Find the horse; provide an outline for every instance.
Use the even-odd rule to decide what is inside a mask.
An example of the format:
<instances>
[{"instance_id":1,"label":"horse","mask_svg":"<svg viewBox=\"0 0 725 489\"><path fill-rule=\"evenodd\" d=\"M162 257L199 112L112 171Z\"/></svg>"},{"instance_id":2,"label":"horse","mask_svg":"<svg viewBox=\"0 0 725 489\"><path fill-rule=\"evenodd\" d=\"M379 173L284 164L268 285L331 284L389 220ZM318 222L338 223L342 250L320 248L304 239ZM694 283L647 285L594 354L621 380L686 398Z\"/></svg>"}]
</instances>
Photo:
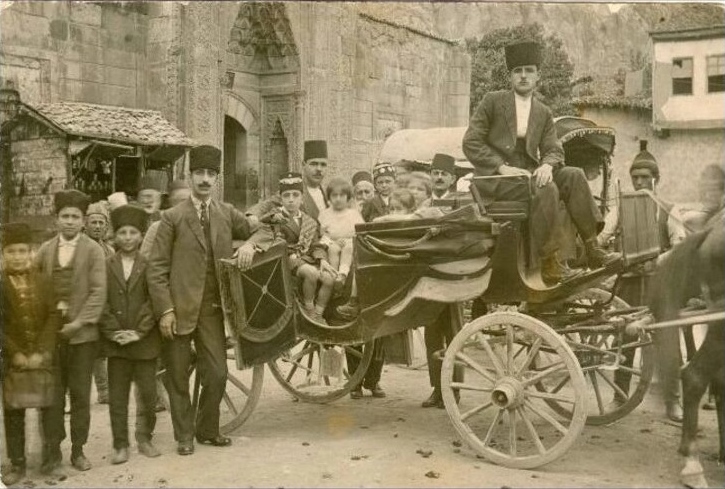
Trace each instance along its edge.
<instances>
[{"instance_id":1,"label":"horse","mask_svg":"<svg viewBox=\"0 0 725 489\"><path fill-rule=\"evenodd\" d=\"M676 319L681 309L693 298L703 297L709 311L725 311L725 220L716 218L714 225L707 229L691 235L676 246L657 266L649 301L649 306L656 322L661 322ZM680 475L682 483L688 487L707 487L696 441L700 400L709 386L716 402L719 437L719 463L725 462L725 413L723 409L723 393L725 386L725 321L709 322L706 335L700 348L681 370L683 397L683 421L680 445L678 451L686 460ZM677 341L677 328L668 328L674 335L673 341Z\"/></svg>"}]
</instances>

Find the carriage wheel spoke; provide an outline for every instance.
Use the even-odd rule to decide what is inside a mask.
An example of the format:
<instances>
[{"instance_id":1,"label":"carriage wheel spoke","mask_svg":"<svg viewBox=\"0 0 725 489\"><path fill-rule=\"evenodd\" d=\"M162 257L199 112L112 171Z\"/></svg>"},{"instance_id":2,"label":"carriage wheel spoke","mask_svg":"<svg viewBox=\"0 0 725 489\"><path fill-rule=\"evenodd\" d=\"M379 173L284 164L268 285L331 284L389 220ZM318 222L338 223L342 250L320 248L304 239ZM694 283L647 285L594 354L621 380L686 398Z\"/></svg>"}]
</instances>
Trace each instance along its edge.
<instances>
[{"instance_id":1,"label":"carriage wheel spoke","mask_svg":"<svg viewBox=\"0 0 725 489\"><path fill-rule=\"evenodd\" d=\"M642 372L641 369L637 369L633 368L620 364L618 368L624 371L640 377L642 376Z\"/></svg>"},{"instance_id":2,"label":"carriage wheel spoke","mask_svg":"<svg viewBox=\"0 0 725 489\"><path fill-rule=\"evenodd\" d=\"M493 403L489 401L473 408L461 414L461 420L464 421L476 414L484 411L489 408L493 406Z\"/></svg>"},{"instance_id":3,"label":"carriage wheel spoke","mask_svg":"<svg viewBox=\"0 0 725 489\"><path fill-rule=\"evenodd\" d=\"M523 386L528 386L539 382L545 378L567 368L563 361L559 361L549 366L544 370L540 372L536 375L523 381Z\"/></svg>"},{"instance_id":4,"label":"carriage wheel spoke","mask_svg":"<svg viewBox=\"0 0 725 489\"><path fill-rule=\"evenodd\" d=\"M520 406L516 408L519 414L522 419L527 430L535 444L539 454L543 454L546 453L546 449L543 444L533 424L526 414L523 407Z\"/></svg>"},{"instance_id":5,"label":"carriage wheel spoke","mask_svg":"<svg viewBox=\"0 0 725 489\"><path fill-rule=\"evenodd\" d=\"M489 445L492 436L494 431L502 416L504 409L500 408L496 414L493 420L488 429L485 437L483 441L483 445L485 446Z\"/></svg>"},{"instance_id":6,"label":"carriage wheel spoke","mask_svg":"<svg viewBox=\"0 0 725 489\"><path fill-rule=\"evenodd\" d=\"M306 346L304 349L294 355L290 356L289 359L295 361L300 359L307 354L314 352L314 346Z\"/></svg>"},{"instance_id":7,"label":"carriage wheel spoke","mask_svg":"<svg viewBox=\"0 0 725 489\"><path fill-rule=\"evenodd\" d=\"M514 333L513 326L507 323L506 328L506 373L510 375L514 373L514 358L513 354L514 346Z\"/></svg>"},{"instance_id":8,"label":"carriage wheel spoke","mask_svg":"<svg viewBox=\"0 0 725 489\"><path fill-rule=\"evenodd\" d=\"M464 362L483 377L492 383L495 383L495 380L485 368L467 355L461 352L456 352L456 358Z\"/></svg>"},{"instance_id":9,"label":"carriage wheel spoke","mask_svg":"<svg viewBox=\"0 0 725 489\"><path fill-rule=\"evenodd\" d=\"M223 399L225 403L234 416L238 416L238 411L234 405L229 395L225 392L223 395Z\"/></svg>"},{"instance_id":10,"label":"carriage wheel spoke","mask_svg":"<svg viewBox=\"0 0 725 489\"><path fill-rule=\"evenodd\" d=\"M543 338L537 337L530 349L525 359L523 364L516 373L517 376L523 372L528 369L531 363L538 353L541 346L543 342Z\"/></svg>"},{"instance_id":11,"label":"carriage wheel spoke","mask_svg":"<svg viewBox=\"0 0 725 489\"><path fill-rule=\"evenodd\" d=\"M594 390L598 408L600 414L604 414L605 411L602 399L601 393L595 371L591 369L588 373L591 381L592 386Z\"/></svg>"},{"instance_id":12,"label":"carriage wheel spoke","mask_svg":"<svg viewBox=\"0 0 725 489\"><path fill-rule=\"evenodd\" d=\"M628 399L629 397L628 393L624 392L620 387L605 375L600 370L596 370L596 373L600 375L603 380L610 386L621 399Z\"/></svg>"},{"instance_id":13,"label":"carriage wheel spoke","mask_svg":"<svg viewBox=\"0 0 725 489\"><path fill-rule=\"evenodd\" d=\"M558 402L571 404L575 404L576 401L574 399L549 392L543 392L531 389L533 390L527 390L527 395L530 397L552 400Z\"/></svg>"},{"instance_id":14,"label":"carriage wheel spoke","mask_svg":"<svg viewBox=\"0 0 725 489\"><path fill-rule=\"evenodd\" d=\"M533 404L530 400L526 399L525 402L525 406L541 418L546 421L557 429L561 433L564 435L568 433L568 429L547 413L541 410Z\"/></svg>"},{"instance_id":15,"label":"carriage wheel spoke","mask_svg":"<svg viewBox=\"0 0 725 489\"><path fill-rule=\"evenodd\" d=\"M505 370L500 358L494 351L486 338L482 337L480 340L486 352L490 357L497 374L500 378L505 376Z\"/></svg>"},{"instance_id":16,"label":"carriage wheel spoke","mask_svg":"<svg viewBox=\"0 0 725 489\"><path fill-rule=\"evenodd\" d=\"M228 374L227 377L228 381L231 383L240 390L247 396L249 397L251 392L249 388L241 381L233 376Z\"/></svg>"},{"instance_id":17,"label":"carriage wheel spoke","mask_svg":"<svg viewBox=\"0 0 725 489\"><path fill-rule=\"evenodd\" d=\"M510 452L513 457L516 457L517 453L517 440L516 425L517 419L516 414L516 410L507 410L508 415L510 424L509 435L509 442Z\"/></svg>"},{"instance_id":18,"label":"carriage wheel spoke","mask_svg":"<svg viewBox=\"0 0 725 489\"><path fill-rule=\"evenodd\" d=\"M363 355L360 351L350 346L345 346L344 348L346 353L348 353L354 356L359 359L361 359Z\"/></svg>"},{"instance_id":19,"label":"carriage wheel spoke","mask_svg":"<svg viewBox=\"0 0 725 489\"><path fill-rule=\"evenodd\" d=\"M450 386L454 389L458 389L474 391L483 392L491 392L493 389L493 387L485 387L469 384L457 382L451 382Z\"/></svg>"}]
</instances>

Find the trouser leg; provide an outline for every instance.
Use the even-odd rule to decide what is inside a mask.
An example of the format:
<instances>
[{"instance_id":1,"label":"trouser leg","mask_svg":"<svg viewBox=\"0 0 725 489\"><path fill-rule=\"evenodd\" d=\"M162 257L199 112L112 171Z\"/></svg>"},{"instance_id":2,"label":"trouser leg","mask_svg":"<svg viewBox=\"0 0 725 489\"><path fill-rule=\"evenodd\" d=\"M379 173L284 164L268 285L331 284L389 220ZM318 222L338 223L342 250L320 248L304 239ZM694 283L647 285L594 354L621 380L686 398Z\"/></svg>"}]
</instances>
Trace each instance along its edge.
<instances>
[{"instance_id":1,"label":"trouser leg","mask_svg":"<svg viewBox=\"0 0 725 489\"><path fill-rule=\"evenodd\" d=\"M24 465L25 453L25 409L6 409L4 412L4 423L8 457L14 465L21 465L21 460Z\"/></svg>"},{"instance_id":2,"label":"trouser leg","mask_svg":"<svg viewBox=\"0 0 725 489\"><path fill-rule=\"evenodd\" d=\"M560 167L554 171L553 178L559 193L560 199L564 202L571 217L579 233L583 240L594 238L603 224L603 218L593 198L583 170L576 167Z\"/></svg>"},{"instance_id":3,"label":"trouser leg","mask_svg":"<svg viewBox=\"0 0 725 489\"><path fill-rule=\"evenodd\" d=\"M137 406L137 421L135 435L137 442L146 441L150 441L156 424L156 415L155 408L157 400L156 379L156 372L157 362L155 358L148 360L134 360L133 378L138 395L141 401Z\"/></svg>"},{"instance_id":4,"label":"trouser leg","mask_svg":"<svg viewBox=\"0 0 725 489\"><path fill-rule=\"evenodd\" d=\"M72 448L73 453L79 453L88 440L91 416L90 407L90 399L93 365L98 355L98 341L93 341L69 346L71 356L69 363L68 387L71 401L71 417L70 421Z\"/></svg>"},{"instance_id":5,"label":"trouser leg","mask_svg":"<svg viewBox=\"0 0 725 489\"><path fill-rule=\"evenodd\" d=\"M93 370L93 376L96 388L98 403L108 399L109 394L107 366L107 360L104 356L95 360Z\"/></svg>"},{"instance_id":6,"label":"trouser leg","mask_svg":"<svg viewBox=\"0 0 725 489\"><path fill-rule=\"evenodd\" d=\"M115 357L110 357L108 361L109 391L109 410L113 440L113 447L116 449L126 448L129 446L128 425L128 406L130 390L133 378L133 361L125 358Z\"/></svg>"},{"instance_id":7,"label":"trouser leg","mask_svg":"<svg viewBox=\"0 0 725 489\"><path fill-rule=\"evenodd\" d=\"M360 357L362 354L362 347L353 345L346 348L346 357L348 373L351 375L357 370L360 363ZM354 390L360 387L360 385L351 386ZM351 349L359 353L357 355L351 351Z\"/></svg>"},{"instance_id":8,"label":"trouser leg","mask_svg":"<svg viewBox=\"0 0 725 489\"><path fill-rule=\"evenodd\" d=\"M227 374L226 347L223 319L220 311L216 308L211 312L206 312L202 309L198 324L194 334L195 347L197 351L197 373L200 377L201 387L196 423L196 434L203 438L213 438L219 435L220 406L226 387Z\"/></svg>"},{"instance_id":9,"label":"trouser leg","mask_svg":"<svg viewBox=\"0 0 725 489\"><path fill-rule=\"evenodd\" d=\"M371 390L379 383L381 376L385 358L385 352L383 342L381 339L375 339L373 346L373 353L372 358L365 375L363 382L363 387Z\"/></svg>"},{"instance_id":10,"label":"trouser leg","mask_svg":"<svg viewBox=\"0 0 725 489\"><path fill-rule=\"evenodd\" d=\"M444 348L444 330L446 326L445 319L449 313L446 307L436 320L432 323L425 326L424 333L424 338L426 349L429 378L430 385L438 392L441 388L441 361L436 358L435 353Z\"/></svg>"},{"instance_id":11,"label":"trouser leg","mask_svg":"<svg viewBox=\"0 0 725 489\"><path fill-rule=\"evenodd\" d=\"M653 332L653 337L657 353L660 381L662 391L666 405L670 405L679 402L680 394L680 367L682 364L682 359L679 341L679 328L664 328Z\"/></svg>"},{"instance_id":12,"label":"trouser leg","mask_svg":"<svg viewBox=\"0 0 725 489\"><path fill-rule=\"evenodd\" d=\"M170 408L175 440L179 442L187 442L193 440L194 430L194 424L191 401L189 390L189 370L191 362L191 334L187 335L177 336L170 340L165 340L163 347L163 353L166 370L164 376L164 382L169 398Z\"/></svg>"},{"instance_id":13,"label":"trouser leg","mask_svg":"<svg viewBox=\"0 0 725 489\"><path fill-rule=\"evenodd\" d=\"M65 419L64 415L66 399L66 393L68 389L69 375L69 362L71 361L70 346L66 340L59 340L56 349L56 362L57 367L55 395L53 404L45 409L43 420L45 440L46 446L56 452L62 441L66 438ZM48 455L50 452L46 449L43 454Z\"/></svg>"}]
</instances>

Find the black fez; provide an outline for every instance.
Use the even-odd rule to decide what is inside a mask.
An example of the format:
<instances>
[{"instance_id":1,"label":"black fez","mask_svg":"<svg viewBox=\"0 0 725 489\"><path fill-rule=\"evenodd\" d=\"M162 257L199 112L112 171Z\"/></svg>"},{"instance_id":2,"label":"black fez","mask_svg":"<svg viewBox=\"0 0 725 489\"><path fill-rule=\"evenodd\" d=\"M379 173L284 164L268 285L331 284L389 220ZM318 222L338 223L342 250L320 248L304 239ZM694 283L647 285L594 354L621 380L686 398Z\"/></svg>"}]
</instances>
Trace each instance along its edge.
<instances>
[{"instance_id":1,"label":"black fez","mask_svg":"<svg viewBox=\"0 0 725 489\"><path fill-rule=\"evenodd\" d=\"M219 172L221 165L221 151L216 147L209 145L196 146L190 150L190 157L189 170L192 172L198 169L207 169Z\"/></svg>"},{"instance_id":2,"label":"black fez","mask_svg":"<svg viewBox=\"0 0 725 489\"><path fill-rule=\"evenodd\" d=\"M18 222L8 223L2 225L1 229L2 235L2 248L16 244L30 244L32 241L32 232L30 227L26 223Z\"/></svg>"},{"instance_id":3,"label":"black fez","mask_svg":"<svg viewBox=\"0 0 725 489\"><path fill-rule=\"evenodd\" d=\"M77 208L85 215L91 200L88 195L80 191L73 189L69 190L63 190L56 193L54 197L54 205L55 213L58 214L63 208L70 207Z\"/></svg>"},{"instance_id":4,"label":"black fez","mask_svg":"<svg viewBox=\"0 0 725 489\"><path fill-rule=\"evenodd\" d=\"M372 176L369 172L365 171L357 171L352 177L352 184L354 187L358 183L362 181L366 181L372 184L373 182Z\"/></svg>"},{"instance_id":5,"label":"black fez","mask_svg":"<svg viewBox=\"0 0 725 489\"><path fill-rule=\"evenodd\" d=\"M528 41L511 44L505 46L505 56L507 69L510 71L519 66L532 65L540 66L542 57L541 50L541 46L535 42Z\"/></svg>"},{"instance_id":6,"label":"black fez","mask_svg":"<svg viewBox=\"0 0 725 489\"><path fill-rule=\"evenodd\" d=\"M133 226L141 232L143 233L147 230L148 222L148 213L143 208L132 205L124 205L115 209L111 213L111 221L114 232L124 226Z\"/></svg>"},{"instance_id":7,"label":"black fez","mask_svg":"<svg viewBox=\"0 0 725 489\"><path fill-rule=\"evenodd\" d=\"M655 179L659 179L659 170L656 158L647 149L648 140L640 140L640 152L635 157L630 167L629 172L640 169L646 169L650 171Z\"/></svg>"},{"instance_id":8,"label":"black fez","mask_svg":"<svg viewBox=\"0 0 725 489\"><path fill-rule=\"evenodd\" d=\"M159 184L158 180L151 175L147 174L139 181L138 191L147 190L152 189L161 192L161 188Z\"/></svg>"},{"instance_id":9,"label":"black fez","mask_svg":"<svg viewBox=\"0 0 725 489\"><path fill-rule=\"evenodd\" d=\"M431 166L431 170L440 170L448 172L450 174L455 176L455 159L451 156L446 154L437 153L433 158Z\"/></svg>"},{"instance_id":10,"label":"black fez","mask_svg":"<svg viewBox=\"0 0 725 489\"><path fill-rule=\"evenodd\" d=\"M291 172L287 172L279 181L279 192L280 194L286 191L291 190L299 190L301 193L303 190L303 182L301 173Z\"/></svg>"},{"instance_id":11,"label":"black fez","mask_svg":"<svg viewBox=\"0 0 725 489\"><path fill-rule=\"evenodd\" d=\"M327 145L326 141L322 140L310 140L304 142L304 154L303 159L305 162L311 159L326 159L328 156L327 149Z\"/></svg>"}]
</instances>

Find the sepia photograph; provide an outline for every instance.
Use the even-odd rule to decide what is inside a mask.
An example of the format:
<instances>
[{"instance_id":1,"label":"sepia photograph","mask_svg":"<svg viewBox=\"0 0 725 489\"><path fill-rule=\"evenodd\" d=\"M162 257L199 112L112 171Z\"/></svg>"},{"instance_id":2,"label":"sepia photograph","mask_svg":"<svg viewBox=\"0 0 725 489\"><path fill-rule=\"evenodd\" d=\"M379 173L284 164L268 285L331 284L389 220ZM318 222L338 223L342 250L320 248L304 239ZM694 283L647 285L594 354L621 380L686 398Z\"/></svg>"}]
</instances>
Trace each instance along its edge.
<instances>
[{"instance_id":1,"label":"sepia photograph","mask_svg":"<svg viewBox=\"0 0 725 489\"><path fill-rule=\"evenodd\" d=\"M3 487L114 488L411 488L621 488L725 488L725 4L717 2L364 1L0 0L0 386L0 471Z\"/></svg>"}]
</instances>

